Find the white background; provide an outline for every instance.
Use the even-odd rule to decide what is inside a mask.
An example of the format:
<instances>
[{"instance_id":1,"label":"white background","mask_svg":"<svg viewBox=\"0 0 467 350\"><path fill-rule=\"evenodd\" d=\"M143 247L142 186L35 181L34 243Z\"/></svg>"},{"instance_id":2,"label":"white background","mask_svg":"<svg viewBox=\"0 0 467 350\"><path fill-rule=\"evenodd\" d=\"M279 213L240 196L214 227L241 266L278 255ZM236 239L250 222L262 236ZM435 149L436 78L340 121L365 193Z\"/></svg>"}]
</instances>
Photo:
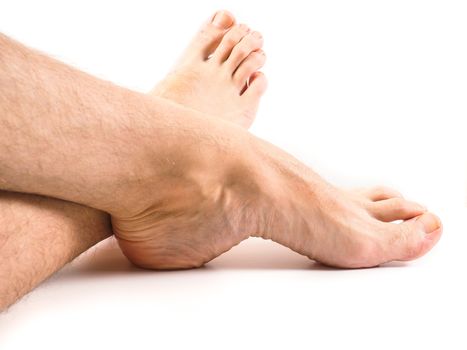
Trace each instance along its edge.
<instances>
[{"instance_id":1,"label":"white background","mask_svg":"<svg viewBox=\"0 0 467 350\"><path fill-rule=\"evenodd\" d=\"M191 348L214 349L262 348L371 349L467 349L466 228L466 128L462 126L467 116L467 10L465 1L255 1L12 1L0 1L0 31L97 76L140 91L147 91L164 76L197 27L218 8L228 8L242 21L263 33L268 62L264 70L271 82L252 132L290 151L336 185L347 187L384 184L396 187L409 198L425 204L444 220L445 234L436 248L424 258L410 264L391 264L381 268L349 271L324 268L278 245L257 239L248 240L203 268L195 271L161 272L140 271L130 266L113 245L107 243L77 260L0 317L0 349L54 349L113 348L166 349Z\"/></svg>"}]
</instances>

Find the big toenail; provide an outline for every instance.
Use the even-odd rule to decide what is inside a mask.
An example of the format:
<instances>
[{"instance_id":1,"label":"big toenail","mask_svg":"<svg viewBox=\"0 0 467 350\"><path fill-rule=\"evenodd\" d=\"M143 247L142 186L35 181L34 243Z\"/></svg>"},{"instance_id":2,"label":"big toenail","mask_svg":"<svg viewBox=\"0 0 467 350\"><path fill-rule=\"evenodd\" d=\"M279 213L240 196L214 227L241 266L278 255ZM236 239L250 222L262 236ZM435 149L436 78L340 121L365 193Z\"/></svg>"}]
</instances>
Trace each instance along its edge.
<instances>
[{"instance_id":1,"label":"big toenail","mask_svg":"<svg viewBox=\"0 0 467 350\"><path fill-rule=\"evenodd\" d=\"M441 223L439 219L435 216L431 214L425 214L421 216L416 220L419 222L423 225L424 231L424 232L428 234L433 232L441 227Z\"/></svg>"},{"instance_id":2,"label":"big toenail","mask_svg":"<svg viewBox=\"0 0 467 350\"><path fill-rule=\"evenodd\" d=\"M213 17L211 23L215 26L221 29L226 29L230 28L233 24L234 22L232 17L228 12L224 11L218 11Z\"/></svg>"}]
</instances>

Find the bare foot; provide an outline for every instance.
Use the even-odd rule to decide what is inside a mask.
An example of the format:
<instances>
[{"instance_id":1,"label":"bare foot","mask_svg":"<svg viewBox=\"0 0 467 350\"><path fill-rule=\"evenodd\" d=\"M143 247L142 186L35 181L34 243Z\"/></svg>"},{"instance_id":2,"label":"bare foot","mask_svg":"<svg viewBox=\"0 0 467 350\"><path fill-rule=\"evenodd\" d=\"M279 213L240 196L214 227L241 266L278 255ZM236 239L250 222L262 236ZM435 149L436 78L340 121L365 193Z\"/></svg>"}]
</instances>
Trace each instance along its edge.
<instances>
[{"instance_id":1,"label":"bare foot","mask_svg":"<svg viewBox=\"0 0 467 350\"><path fill-rule=\"evenodd\" d=\"M388 188L382 187L352 191L344 191L334 187L327 183L308 168L276 148L267 146L268 162L273 165L271 170L269 165L261 171L268 175L270 186L265 182L270 205L263 205L267 212L263 212L259 217L268 217L267 222L257 236L273 240L326 265L348 268L370 267L394 260L400 261L413 260L427 253L438 241L442 232L441 220L421 205L404 199L398 192Z\"/></svg>"},{"instance_id":2,"label":"bare foot","mask_svg":"<svg viewBox=\"0 0 467 350\"><path fill-rule=\"evenodd\" d=\"M202 27L191 42L173 71L160 83L155 87L151 93L168 99L201 112L227 120L248 128L253 121L257 111L260 99L267 86L266 77L258 70L264 65L266 57L261 48L263 44L263 38L259 32L251 31L245 24L234 24L235 20L233 16L226 11L219 11L206 23Z\"/></svg>"},{"instance_id":3,"label":"bare foot","mask_svg":"<svg viewBox=\"0 0 467 350\"><path fill-rule=\"evenodd\" d=\"M304 165L280 149L234 127L226 128L225 124L214 119L206 123L200 120L206 133L217 140L215 147L199 145L200 149L195 152L198 157L208 151L209 157L201 157L201 163L186 184L177 184L178 179L171 177L167 182L174 182L165 193L164 207L150 208L137 215L123 220L113 219L114 232L125 255L134 263L142 267L154 269L175 269L199 267L251 236L271 239L312 259L331 266L350 268L370 267L394 260L412 260L428 252L439 240L442 230L440 220L419 204L405 200L394 190L379 188L349 192L333 187ZM184 169L180 174L189 174L189 170Z\"/></svg>"},{"instance_id":4,"label":"bare foot","mask_svg":"<svg viewBox=\"0 0 467 350\"><path fill-rule=\"evenodd\" d=\"M156 269L188 268L201 266L250 236L258 236L275 241L313 259L332 266L351 268L375 266L391 260L411 260L423 255L435 245L442 232L440 220L419 204L405 200L398 192L387 188L379 188L350 191L343 191L328 184L309 169L274 147L267 146L255 165L263 163L263 170L244 173L241 168L231 176L230 185L242 190L240 196L237 190L217 193L214 199L201 203L193 192L186 195L178 192L173 199L173 207L157 220L157 230L150 226L136 240L123 226L115 227L120 246L129 259L139 266ZM257 71L265 61L256 54L262 45L262 39L242 25L235 25L231 15L224 11L217 14L220 24L206 23L191 43L174 71L150 93L249 128L254 118L260 97L266 88L265 76ZM248 178L246 189L242 187ZM245 83L250 78L250 87Z\"/></svg>"}]
</instances>

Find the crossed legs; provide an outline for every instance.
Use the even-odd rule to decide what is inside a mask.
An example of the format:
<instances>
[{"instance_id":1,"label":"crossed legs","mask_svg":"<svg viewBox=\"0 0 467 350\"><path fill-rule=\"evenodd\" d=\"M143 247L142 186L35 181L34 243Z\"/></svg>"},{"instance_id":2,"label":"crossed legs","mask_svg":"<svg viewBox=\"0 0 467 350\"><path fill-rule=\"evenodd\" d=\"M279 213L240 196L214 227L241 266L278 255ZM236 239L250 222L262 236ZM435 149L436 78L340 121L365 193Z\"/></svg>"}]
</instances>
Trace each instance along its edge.
<instances>
[{"instance_id":1,"label":"crossed legs","mask_svg":"<svg viewBox=\"0 0 467 350\"><path fill-rule=\"evenodd\" d=\"M278 221L277 228L256 234L288 246L300 253L331 265L346 267L357 267L378 264L392 259L409 260L424 254L439 239L440 229L439 220L420 205L404 200L400 194L390 189L382 188L351 192L346 192L329 187L319 193L323 195L312 204L298 199L293 208L285 204L283 209L295 224L290 226ZM232 17L226 13L218 13L213 22L206 23L191 43L174 71L150 93L247 128L254 119L260 98L266 87L265 76L258 71L264 63L265 57L261 50L262 39L260 34L243 25L235 25ZM0 276L2 280L16 280L15 287L2 292L2 305L7 305L25 293L76 256L112 233L108 214L101 211L67 201L32 195L9 192L0 192L0 264L12 264L15 276ZM187 263L175 254L147 267L156 268L170 268L189 267L200 263ZM125 253L131 257L132 249L127 240L120 239ZM307 239L307 231L314 231L313 239ZM299 218L306 211L308 223ZM226 249L223 247L216 250L213 257ZM396 220L408 220L402 224L392 224ZM179 240L190 240L190 236L184 235ZM420 237L430 237L419 244ZM227 249L239 242L232 242ZM178 250L176 245L169 250ZM386 239L379 240L378 235Z\"/></svg>"},{"instance_id":2,"label":"crossed legs","mask_svg":"<svg viewBox=\"0 0 467 350\"><path fill-rule=\"evenodd\" d=\"M265 62L261 34L251 30L244 24L237 25L232 15L224 11L220 11L204 24L188 46L174 70L149 93L153 96L159 96L183 105L247 127L253 122L260 99L267 85L264 75L259 70ZM14 288L0 289L1 297L0 308L25 294L63 266L94 245L113 234L109 215L104 212L68 201L48 197L14 192L0 191L0 264L11 264L16 272L14 276L0 276L0 280L9 280ZM219 46L215 57L206 63L205 58L213 52ZM249 88L245 86L249 78Z\"/></svg>"}]
</instances>

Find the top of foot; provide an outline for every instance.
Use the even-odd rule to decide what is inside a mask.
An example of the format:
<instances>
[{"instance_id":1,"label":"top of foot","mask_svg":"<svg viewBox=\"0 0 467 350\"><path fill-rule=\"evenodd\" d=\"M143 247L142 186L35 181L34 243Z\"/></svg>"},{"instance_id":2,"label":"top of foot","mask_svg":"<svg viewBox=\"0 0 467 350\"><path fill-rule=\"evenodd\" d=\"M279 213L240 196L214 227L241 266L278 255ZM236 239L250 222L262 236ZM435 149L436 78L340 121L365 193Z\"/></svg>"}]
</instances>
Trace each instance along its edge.
<instances>
[{"instance_id":1,"label":"top of foot","mask_svg":"<svg viewBox=\"0 0 467 350\"><path fill-rule=\"evenodd\" d=\"M286 225L277 225L280 232L269 234L272 239L312 259L330 266L345 268L360 268L377 266L390 261L404 261L413 260L427 253L439 241L442 231L441 220L420 204L406 200L396 191L384 187L348 192L324 185L325 191L318 190L314 197L308 197L303 203L302 193L294 195L293 202L298 200L292 207L298 214L284 212ZM302 207L304 202L307 209Z\"/></svg>"},{"instance_id":2,"label":"top of foot","mask_svg":"<svg viewBox=\"0 0 467 350\"><path fill-rule=\"evenodd\" d=\"M250 30L245 24L236 24L233 15L226 11L219 11L204 24L195 36L176 66L166 79L156 86L151 93L171 100L201 112L233 122L247 128L251 125L256 115L260 99L267 87L267 82L264 74L258 71L265 64L266 56L262 50L263 38L259 32Z\"/></svg>"}]
</instances>

